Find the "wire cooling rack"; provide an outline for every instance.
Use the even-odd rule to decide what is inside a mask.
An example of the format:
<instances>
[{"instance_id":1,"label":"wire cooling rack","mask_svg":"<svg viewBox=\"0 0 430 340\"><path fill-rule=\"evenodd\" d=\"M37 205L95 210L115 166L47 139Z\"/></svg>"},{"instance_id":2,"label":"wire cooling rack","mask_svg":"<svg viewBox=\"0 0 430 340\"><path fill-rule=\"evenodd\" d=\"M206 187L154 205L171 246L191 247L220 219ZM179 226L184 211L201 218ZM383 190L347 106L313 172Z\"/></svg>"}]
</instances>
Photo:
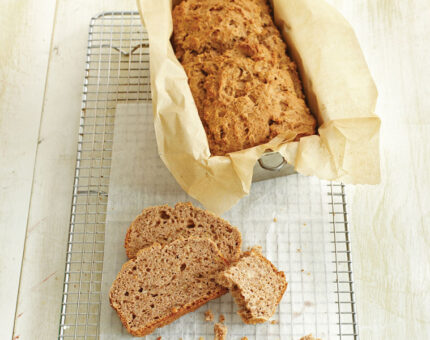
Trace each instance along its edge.
<instances>
[{"instance_id":1,"label":"wire cooling rack","mask_svg":"<svg viewBox=\"0 0 430 340\"><path fill-rule=\"evenodd\" d=\"M105 224L108 198L116 104L120 103L135 102L150 102L150 90L148 37L141 23L138 12L106 12L92 18L90 23L83 92L76 165L68 240L58 339L98 339L99 331ZM350 233L348 229L345 188L343 184L328 183L327 187L330 215L334 271L333 292L336 299L338 322L338 330L337 339L358 339L358 329L356 316L350 243Z\"/></svg>"}]
</instances>

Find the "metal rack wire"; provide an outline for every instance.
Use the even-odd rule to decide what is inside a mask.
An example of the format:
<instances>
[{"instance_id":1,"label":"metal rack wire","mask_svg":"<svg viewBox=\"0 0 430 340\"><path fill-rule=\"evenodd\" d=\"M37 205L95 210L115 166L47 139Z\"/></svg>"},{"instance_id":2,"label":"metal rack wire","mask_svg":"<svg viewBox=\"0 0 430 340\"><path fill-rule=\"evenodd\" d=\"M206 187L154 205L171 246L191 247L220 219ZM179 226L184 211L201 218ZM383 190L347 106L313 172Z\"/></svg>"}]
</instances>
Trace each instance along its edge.
<instances>
[{"instance_id":1,"label":"metal rack wire","mask_svg":"<svg viewBox=\"0 0 430 340\"><path fill-rule=\"evenodd\" d=\"M99 335L99 328L101 297L101 284L103 264L105 223L109 190L109 184L116 105L120 103L150 101L150 89L148 39L137 12L106 12L92 18L90 24L86 60L76 165L68 240L58 339L97 339ZM327 187L329 198L333 243L333 257L336 279L332 284L337 299L338 330L338 339L358 339L358 334L354 295L350 241L347 218L345 189L343 185L330 183Z\"/></svg>"},{"instance_id":2,"label":"metal rack wire","mask_svg":"<svg viewBox=\"0 0 430 340\"><path fill-rule=\"evenodd\" d=\"M333 291L336 295L337 313L338 317L339 339L358 339L358 329L355 302L354 286L350 240L350 235L346 202L345 185L331 183L327 185L328 189L329 200L331 220L331 233L333 237L332 243L333 245L333 262L335 265L335 270L336 280L333 282L335 286Z\"/></svg>"}]
</instances>

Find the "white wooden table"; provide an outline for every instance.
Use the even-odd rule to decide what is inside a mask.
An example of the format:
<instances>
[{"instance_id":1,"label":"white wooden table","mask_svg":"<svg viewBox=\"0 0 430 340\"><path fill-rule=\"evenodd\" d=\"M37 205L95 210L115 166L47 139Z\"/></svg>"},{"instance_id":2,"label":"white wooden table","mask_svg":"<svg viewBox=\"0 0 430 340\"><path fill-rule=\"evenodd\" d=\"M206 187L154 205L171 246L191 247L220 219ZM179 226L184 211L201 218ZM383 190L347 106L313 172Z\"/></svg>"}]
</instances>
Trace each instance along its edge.
<instances>
[{"instance_id":1,"label":"white wooden table","mask_svg":"<svg viewBox=\"0 0 430 340\"><path fill-rule=\"evenodd\" d=\"M102 11L135 9L135 1L91 0L24 1L3 0L0 5L0 270L0 339L52 339L57 338L67 236L72 192L88 26L90 17ZM430 333L430 89L427 83L430 78L430 2L426 0L330 0L346 17L356 30L380 93L377 112L382 118L381 148L383 181L379 186L359 186L351 198L354 264L360 334L362 339L427 339Z\"/></svg>"}]
</instances>

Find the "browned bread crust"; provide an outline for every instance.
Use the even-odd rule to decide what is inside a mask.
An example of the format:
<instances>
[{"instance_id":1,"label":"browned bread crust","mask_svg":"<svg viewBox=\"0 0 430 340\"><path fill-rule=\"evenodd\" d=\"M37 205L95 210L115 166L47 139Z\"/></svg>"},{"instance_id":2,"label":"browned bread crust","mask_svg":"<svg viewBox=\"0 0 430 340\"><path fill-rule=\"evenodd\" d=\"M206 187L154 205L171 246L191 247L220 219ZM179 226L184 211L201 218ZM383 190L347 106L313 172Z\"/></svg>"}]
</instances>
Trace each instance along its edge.
<instances>
[{"instance_id":1,"label":"browned bread crust","mask_svg":"<svg viewBox=\"0 0 430 340\"><path fill-rule=\"evenodd\" d=\"M109 296L111 305L117 312L124 326L131 335L138 336L144 336L151 333L157 328L167 325L185 314L195 310L207 302L226 293L227 289L217 284L214 279L226 266L227 262L220 254L214 242L208 239L188 238L190 239L179 239L166 246L154 244L139 251L136 258L128 261L122 267L110 290Z\"/></svg>"},{"instance_id":2,"label":"browned bread crust","mask_svg":"<svg viewBox=\"0 0 430 340\"><path fill-rule=\"evenodd\" d=\"M244 149L267 142L277 135L284 132L294 132L298 137L315 134L316 123L305 102L301 84L295 63L286 54L286 46L272 19L270 7L265 0L184 0L173 9L173 35L172 42L177 57L182 64L188 77L191 91L208 138L209 145L212 155L220 155Z\"/></svg>"},{"instance_id":3,"label":"browned bread crust","mask_svg":"<svg viewBox=\"0 0 430 340\"><path fill-rule=\"evenodd\" d=\"M179 238L196 237L206 237L214 241L222 255L231 263L240 257L242 239L241 234L238 229L232 226L225 220L207 211L193 206L190 202L185 203L177 203L173 209L167 205L151 207L146 208L142 212L131 224L127 232L125 240L125 247L128 258L134 258L139 250L156 242L160 244L167 244Z\"/></svg>"},{"instance_id":4,"label":"browned bread crust","mask_svg":"<svg viewBox=\"0 0 430 340\"><path fill-rule=\"evenodd\" d=\"M229 289L239 307L238 313L241 317L244 323L251 324L266 322L272 317L287 287L287 283L284 272L280 271L266 258L262 255L259 247L254 247L250 251L244 252L239 261L228 268L218 276L217 282Z\"/></svg>"}]
</instances>

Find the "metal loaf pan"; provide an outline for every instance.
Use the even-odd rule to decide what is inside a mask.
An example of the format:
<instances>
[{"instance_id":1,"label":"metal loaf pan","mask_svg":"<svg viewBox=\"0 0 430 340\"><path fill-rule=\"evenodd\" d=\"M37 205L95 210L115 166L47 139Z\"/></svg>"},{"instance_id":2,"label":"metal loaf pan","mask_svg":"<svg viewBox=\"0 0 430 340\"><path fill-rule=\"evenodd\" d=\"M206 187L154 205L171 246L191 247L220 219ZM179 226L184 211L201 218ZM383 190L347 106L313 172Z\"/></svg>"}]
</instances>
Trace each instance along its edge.
<instances>
[{"instance_id":1,"label":"metal loaf pan","mask_svg":"<svg viewBox=\"0 0 430 340\"><path fill-rule=\"evenodd\" d=\"M252 182L257 182L273 178L295 174L297 173L292 165L287 163L281 154L277 152L265 152L256 163L253 170L253 175Z\"/></svg>"}]
</instances>

